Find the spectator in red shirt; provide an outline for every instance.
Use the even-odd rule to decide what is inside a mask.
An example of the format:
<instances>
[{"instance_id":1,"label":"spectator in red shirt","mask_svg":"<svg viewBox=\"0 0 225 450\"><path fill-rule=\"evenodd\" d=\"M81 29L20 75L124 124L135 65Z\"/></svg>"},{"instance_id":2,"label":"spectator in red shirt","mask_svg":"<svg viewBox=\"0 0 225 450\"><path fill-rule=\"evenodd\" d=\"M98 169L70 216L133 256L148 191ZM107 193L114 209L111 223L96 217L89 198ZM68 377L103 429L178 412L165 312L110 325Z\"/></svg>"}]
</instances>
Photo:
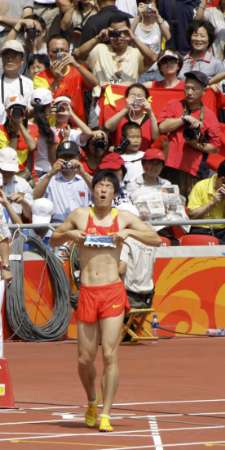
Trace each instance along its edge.
<instances>
[{"instance_id":1,"label":"spectator in red shirt","mask_svg":"<svg viewBox=\"0 0 225 450\"><path fill-rule=\"evenodd\" d=\"M122 136L122 129L125 124L129 122L134 122L140 125L142 134L142 143L141 147L144 152L158 136L158 128L157 121L149 100L149 93L146 87L140 83L134 83L128 87L125 93L126 103L125 107L119 111L113 116L106 121L104 125L107 131L116 133L112 142L116 145L121 144Z\"/></svg>"},{"instance_id":2,"label":"spectator in red shirt","mask_svg":"<svg viewBox=\"0 0 225 450\"><path fill-rule=\"evenodd\" d=\"M205 89L208 83L208 78L204 73L197 71L192 71L185 74L186 79L185 84L185 96L184 100L171 100L162 112L159 119L159 129L162 134L168 133L169 137L169 147L167 160L163 175L173 183L179 185L181 194L187 196L193 185L199 178L203 178L201 171L202 165L207 159L207 154L218 152L220 145L220 126L214 113L202 104L202 97Z\"/></svg>"},{"instance_id":3,"label":"spectator in red shirt","mask_svg":"<svg viewBox=\"0 0 225 450\"><path fill-rule=\"evenodd\" d=\"M35 88L44 87L51 90L54 98L61 96L67 96L71 98L73 110L83 120L85 119L84 102L83 104L84 91L92 88L97 85L97 80L93 74L86 68L77 62L73 56L69 52L69 44L68 40L60 35L54 35L49 40L47 44L49 59L50 57L50 68L45 70L34 77L33 83Z\"/></svg>"}]
</instances>

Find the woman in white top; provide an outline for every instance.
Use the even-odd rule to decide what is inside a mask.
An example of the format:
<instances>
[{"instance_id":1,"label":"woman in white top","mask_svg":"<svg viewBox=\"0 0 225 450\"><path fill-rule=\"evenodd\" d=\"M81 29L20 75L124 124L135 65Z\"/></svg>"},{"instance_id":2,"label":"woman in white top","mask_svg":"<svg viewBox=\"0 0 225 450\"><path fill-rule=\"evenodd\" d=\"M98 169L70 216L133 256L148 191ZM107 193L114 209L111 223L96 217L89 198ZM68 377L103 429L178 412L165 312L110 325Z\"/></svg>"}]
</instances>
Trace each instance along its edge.
<instances>
[{"instance_id":1,"label":"woman in white top","mask_svg":"<svg viewBox=\"0 0 225 450\"><path fill-rule=\"evenodd\" d=\"M170 28L168 23L161 17L157 8L154 1L149 0L144 0L139 2L138 9L138 15L133 21L132 25L132 29L134 33L143 43L149 47L158 55L161 51L163 38L166 41L171 38ZM155 79L157 71L157 66L155 63L151 68L151 70L147 72L142 77L139 81L146 81L151 79Z\"/></svg>"}]
</instances>

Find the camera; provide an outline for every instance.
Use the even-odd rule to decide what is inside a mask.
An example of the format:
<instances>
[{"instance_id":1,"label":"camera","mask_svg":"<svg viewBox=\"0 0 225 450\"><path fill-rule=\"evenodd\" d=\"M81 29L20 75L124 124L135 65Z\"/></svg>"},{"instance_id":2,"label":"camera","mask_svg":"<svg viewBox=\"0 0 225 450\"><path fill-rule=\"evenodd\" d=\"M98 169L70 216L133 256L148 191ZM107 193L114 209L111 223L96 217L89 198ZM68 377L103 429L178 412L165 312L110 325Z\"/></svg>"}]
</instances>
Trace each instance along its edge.
<instances>
[{"instance_id":1,"label":"camera","mask_svg":"<svg viewBox=\"0 0 225 450\"><path fill-rule=\"evenodd\" d=\"M115 30L111 30L110 32L109 30L109 37L112 38L119 38L121 35L120 31Z\"/></svg>"},{"instance_id":2,"label":"camera","mask_svg":"<svg viewBox=\"0 0 225 450\"><path fill-rule=\"evenodd\" d=\"M94 140L93 139L93 144L96 151L101 150L106 151L108 147L108 145L105 139L103 138L98 138Z\"/></svg>"},{"instance_id":3,"label":"camera","mask_svg":"<svg viewBox=\"0 0 225 450\"><path fill-rule=\"evenodd\" d=\"M13 107L12 105L11 112L11 117L14 119L18 120L24 117L24 112L25 114L24 107L19 105L14 105Z\"/></svg>"},{"instance_id":4,"label":"camera","mask_svg":"<svg viewBox=\"0 0 225 450\"><path fill-rule=\"evenodd\" d=\"M144 104L145 100L145 98L143 97L135 97L132 102L131 105L134 107L142 106Z\"/></svg>"},{"instance_id":5,"label":"camera","mask_svg":"<svg viewBox=\"0 0 225 450\"><path fill-rule=\"evenodd\" d=\"M55 109L57 113L61 112L65 112L69 109L67 108L68 106L66 102L60 102L55 104Z\"/></svg>"},{"instance_id":6,"label":"camera","mask_svg":"<svg viewBox=\"0 0 225 450\"><path fill-rule=\"evenodd\" d=\"M73 164L69 161L64 161L63 164L63 169L68 169L66 170L71 169L73 168Z\"/></svg>"},{"instance_id":7,"label":"camera","mask_svg":"<svg viewBox=\"0 0 225 450\"><path fill-rule=\"evenodd\" d=\"M58 48L59 49L56 49L54 53L56 54L56 58L59 62L60 61L64 58L65 54L65 52Z\"/></svg>"},{"instance_id":8,"label":"camera","mask_svg":"<svg viewBox=\"0 0 225 450\"><path fill-rule=\"evenodd\" d=\"M25 31L27 39L31 41L32 40L33 40L41 34L40 30L38 30L34 27L30 28L25 28L24 33Z\"/></svg>"},{"instance_id":9,"label":"camera","mask_svg":"<svg viewBox=\"0 0 225 450\"><path fill-rule=\"evenodd\" d=\"M184 139L188 141L193 140L199 142L200 136L201 136L201 132L200 127L194 128L192 128L190 123L189 122L185 122L184 124L183 135Z\"/></svg>"},{"instance_id":10,"label":"camera","mask_svg":"<svg viewBox=\"0 0 225 450\"><path fill-rule=\"evenodd\" d=\"M114 148L114 150L116 153L123 154L130 143L129 139L125 138L124 138L121 143L122 144L120 144Z\"/></svg>"},{"instance_id":11,"label":"camera","mask_svg":"<svg viewBox=\"0 0 225 450\"><path fill-rule=\"evenodd\" d=\"M192 128L190 123L188 122L184 122L183 136L186 141L190 141L193 140L199 143L203 143L202 144L209 142L209 135L207 130L206 129L203 133L201 130L201 127Z\"/></svg>"}]
</instances>

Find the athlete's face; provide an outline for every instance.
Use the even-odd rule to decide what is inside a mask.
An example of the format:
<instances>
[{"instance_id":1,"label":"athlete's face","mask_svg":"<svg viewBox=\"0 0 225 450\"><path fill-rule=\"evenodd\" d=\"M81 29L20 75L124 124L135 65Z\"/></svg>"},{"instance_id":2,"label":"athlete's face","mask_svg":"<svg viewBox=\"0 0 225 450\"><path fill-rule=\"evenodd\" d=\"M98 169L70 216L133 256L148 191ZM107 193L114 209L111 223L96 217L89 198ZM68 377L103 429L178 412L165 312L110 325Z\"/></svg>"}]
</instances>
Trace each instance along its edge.
<instances>
[{"instance_id":1,"label":"athlete's face","mask_svg":"<svg viewBox=\"0 0 225 450\"><path fill-rule=\"evenodd\" d=\"M111 181L110 181L106 179L98 182L95 186L93 190L93 193L95 206L100 207L110 207L112 203L112 201L115 195L114 187Z\"/></svg>"}]
</instances>

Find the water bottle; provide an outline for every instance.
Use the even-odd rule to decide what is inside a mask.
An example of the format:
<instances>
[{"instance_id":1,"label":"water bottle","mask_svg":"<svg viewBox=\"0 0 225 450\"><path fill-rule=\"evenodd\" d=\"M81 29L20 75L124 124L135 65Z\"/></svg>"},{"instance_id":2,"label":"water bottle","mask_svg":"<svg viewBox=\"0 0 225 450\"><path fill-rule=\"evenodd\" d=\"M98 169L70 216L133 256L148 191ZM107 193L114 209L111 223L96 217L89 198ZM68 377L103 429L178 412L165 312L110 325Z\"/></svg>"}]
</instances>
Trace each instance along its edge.
<instances>
[{"instance_id":1,"label":"water bottle","mask_svg":"<svg viewBox=\"0 0 225 450\"><path fill-rule=\"evenodd\" d=\"M223 328L216 328L214 329L212 328L207 330L207 335L211 337L215 336L219 337L217 336L225 336L225 329Z\"/></svg>"},{"instance_id":2,"label":"water bottle","mask_svg":"<svg viewBox=\"0 0 225 450\"><path fill-rule=\"evenodd\" d=\"M153 337L158 337L158 332L159 324L158 317L156 313L154 313L152 317L152 321L151 323L152 329L152 333Z\"/></svg>"}]
</instances>

